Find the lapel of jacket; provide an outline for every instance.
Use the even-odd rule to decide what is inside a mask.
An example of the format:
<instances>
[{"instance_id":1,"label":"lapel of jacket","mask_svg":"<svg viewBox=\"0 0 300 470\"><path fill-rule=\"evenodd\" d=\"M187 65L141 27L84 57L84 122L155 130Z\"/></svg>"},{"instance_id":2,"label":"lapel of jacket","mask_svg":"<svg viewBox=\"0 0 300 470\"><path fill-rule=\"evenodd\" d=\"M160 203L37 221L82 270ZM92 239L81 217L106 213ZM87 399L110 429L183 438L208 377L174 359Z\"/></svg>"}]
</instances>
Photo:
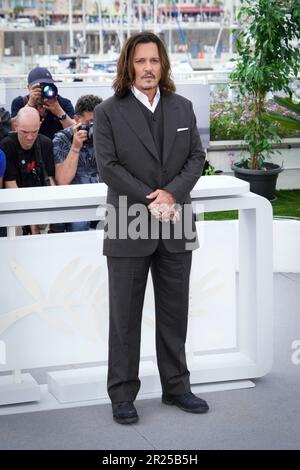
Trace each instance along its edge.
<instances>
[{"instance_id":1,"label":"lapel of jacket","mask_svg":"<svg viewBox=\"0 0 300 470\"><path fill-rule=\"evenodd\" d=\"M130 91L127 96L120 100L120 110L122 115L136 135L140 139L143 144L151 153L154 157L160 160L155 144L148 125L144 116L135 98Z\"/></svg>"},{"instance_id":2,"label":"lapel of jacket","mask_svg":"<svg viewBox=\"0 0 300 470\"><path fill-rule=\"evenodd\" d=\"M163 108L163 118L164 132L163 155L163 164L165 164L168 158L176 136L178 120L178 106L176 102L175 96L171 93L162 92L161 96Z\"/></svg>"}]
</instances>

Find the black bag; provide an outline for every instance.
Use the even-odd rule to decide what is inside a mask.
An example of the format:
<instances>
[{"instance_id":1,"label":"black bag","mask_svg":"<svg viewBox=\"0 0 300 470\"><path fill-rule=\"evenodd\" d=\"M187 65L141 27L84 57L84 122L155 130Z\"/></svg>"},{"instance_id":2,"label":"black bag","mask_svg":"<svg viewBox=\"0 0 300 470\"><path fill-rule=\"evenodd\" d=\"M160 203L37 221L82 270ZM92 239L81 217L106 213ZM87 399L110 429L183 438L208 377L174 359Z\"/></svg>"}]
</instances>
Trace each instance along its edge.
<instances>
[{"instance_id":1,"label":"black bag","mask_svg":"<svg viewBox=\"0 0 300 470\"><path fill-rule=\"evenodd\" d=\"M2 107L0 109L0 141L5 137L7 136L11 129L11 122L10 113Z\"/></svg>"}]
</instances>

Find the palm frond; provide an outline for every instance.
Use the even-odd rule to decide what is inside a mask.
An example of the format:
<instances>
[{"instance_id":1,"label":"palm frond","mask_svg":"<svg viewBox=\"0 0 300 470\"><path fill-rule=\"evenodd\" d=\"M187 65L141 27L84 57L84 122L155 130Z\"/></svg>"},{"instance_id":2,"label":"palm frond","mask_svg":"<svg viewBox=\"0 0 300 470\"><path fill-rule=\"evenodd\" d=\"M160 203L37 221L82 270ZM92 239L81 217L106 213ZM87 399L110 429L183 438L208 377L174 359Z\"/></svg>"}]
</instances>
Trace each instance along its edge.
<instances>
[{"instance_id":1,"label":"palm frond","mask_svg":"<svg viewBox=\"0 0 300 470\"><path fill-rule=\"evenodd\" d=\"M32 296L35 301L42 301L44 296L39 284L32 274L25 270L21 265L14 261L13 260L10 264L12 270L20 283L28 293Z\"/></svg>"},{"instance_id":2,"label":"palm frond","mask_svg":"<svg viewBox=\"0 0 300 470\"><path fill-rule=\"evenodd\" d=\"M279 105L299 115L300 115L300 103L296 103L292 101L289 97L284 97L274 96L274 101Z\"/></svg>"},{"instance_id":3,"label":"palm frond","mask_svg":"<svg viewBox=\"0 0 300 470\"><path fill-rule=\"evenodd\" d=\"M292 116L286 116L276 112L268 111L270 112L265 113L265 119L271 121L275 121L282 125L283 127L294 130L300 130L300 119L298 119Z\"/></svg>"}]
</instances>

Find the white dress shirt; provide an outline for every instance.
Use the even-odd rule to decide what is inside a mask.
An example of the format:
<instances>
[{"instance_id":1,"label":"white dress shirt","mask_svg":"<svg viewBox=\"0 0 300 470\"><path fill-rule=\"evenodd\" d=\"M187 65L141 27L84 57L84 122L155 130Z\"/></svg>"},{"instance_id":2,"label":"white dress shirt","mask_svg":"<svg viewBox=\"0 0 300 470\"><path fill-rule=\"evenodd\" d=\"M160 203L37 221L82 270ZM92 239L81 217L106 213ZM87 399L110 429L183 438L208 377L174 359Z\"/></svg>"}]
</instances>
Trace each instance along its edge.
<instances>
[{"instance_id":1,"label":"white dress shirt","mask_svg":"<svg viewBox=\"0 0 300 470\"><path fill-rule=\"evenodd\" d=\"M146 95L135 87L136 86L131 86L131 90L135 97L153 113L154 113L160 99L160 91L158 86L157 89L152 105L150 103L147 95Z\"/></svg>"}]
</instances>

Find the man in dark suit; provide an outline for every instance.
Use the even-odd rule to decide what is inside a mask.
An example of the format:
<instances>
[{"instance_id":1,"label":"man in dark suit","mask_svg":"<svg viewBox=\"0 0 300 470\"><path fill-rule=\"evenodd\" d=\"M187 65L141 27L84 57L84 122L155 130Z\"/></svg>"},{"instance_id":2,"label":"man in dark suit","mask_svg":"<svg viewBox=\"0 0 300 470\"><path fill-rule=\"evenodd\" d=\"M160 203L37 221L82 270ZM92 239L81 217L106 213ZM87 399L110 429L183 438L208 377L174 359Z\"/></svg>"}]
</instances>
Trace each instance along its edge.
<instances>
[{"instance_id":1,"label":"man in dark suit","mask_svg":"<svg viewBox=\"0 0 300 470\"><path fill-rule=\"evenodd\" d=\"M170 77L170 64L163 42L153 33L143 32L129 38L121 51L116 78L114 84L115 95L95 108L94 138L97 162L102 179L108 186L107 202L108 206L104 250L107 260L109 276L109 302L110 318L108 376L108 391L112 404L114 420L123 424L135 423L139 417L133 403L140 388L139 371L141 324L144 296L149 268L151 269L155 297L156 319L156 348L158 365L162 387L162 402L168 405L175 405L186 412L203 413L209 409L206 402L191 393L185 353L185 345L187 329L189 286L192 250L198 247L191 204L190 193L202 173L205 159L191 102L175 93L175 86ZM140 219L140 233L133 233L134 215L137 211L147 216ZM115 218L110 213L113 206Z\"/></svg>"}]
</instances>

